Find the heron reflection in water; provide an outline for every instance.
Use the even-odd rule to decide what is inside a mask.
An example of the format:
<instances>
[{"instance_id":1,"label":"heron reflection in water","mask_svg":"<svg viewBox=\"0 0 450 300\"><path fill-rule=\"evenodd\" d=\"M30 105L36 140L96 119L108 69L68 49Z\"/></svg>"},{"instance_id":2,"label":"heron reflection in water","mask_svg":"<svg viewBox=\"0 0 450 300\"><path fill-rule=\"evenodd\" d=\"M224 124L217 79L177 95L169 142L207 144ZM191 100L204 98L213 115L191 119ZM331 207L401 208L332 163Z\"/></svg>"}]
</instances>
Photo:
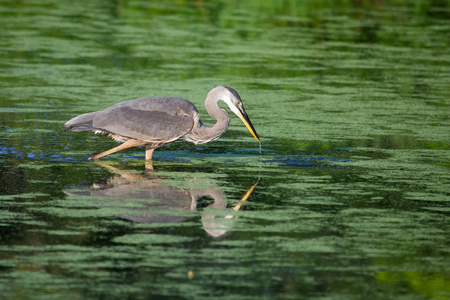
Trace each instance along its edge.
<instances>
[{"instance_id":1,"label":"heron reflection in water","mask_svg":"<svg viewBox=\"0 0 450 300\"><path fill-rule=\"evenodd\" d=\"M116 173L114 177L110 178L106 183L84 187L67 189L65 194L86 196L100 207L106 207L120 210L124 209L126 213L119 214L118 217L140 223L181 223L192 216L180 213L180 210L195 211L198 207L199 201L203 198L208 198L213 200L205 207L209 209L202 212L201 220L203 228L208 234L214 237L219 237L230 231L236 219L234 213L224 213L228 202L224 193L217 188L211 187L204 189L187 189L163 184L159 178L152 173L147 173L143 175L125 172L109 165L97 164ZM238 211L250 196L256 185L255 183L232 209Z\"/></svg>"},{"instance_id":2,"label":"heron reflection in water","mask_svg":"<svg viewBox=\"0 0 450 300\"><path fill-rule=\"evenodd\" d=\"M226 111L218 106L218 101L223 100L229 107L242 121L253 136L259 141L259 138L250 120L245 111L241 98L235 90L226 86L215 86L207 95L205 102L206 110L211 117L217 120L216 124L212 126L206 126L200 121L198 112L194 105L186 99L174 97L145 97L122 102L100 111L84 114L73 118L65 123L66 131L92 131L98 134L108 135L114 139L123 143L114 148L92 156L89 160L97 160L107 155L132 147L145 146L145 160L151 160L155 149L159 147L177 140L182 140L198 144L203 144L218 139L227 130L230 119Z\"/></svg>"}]
</instances>

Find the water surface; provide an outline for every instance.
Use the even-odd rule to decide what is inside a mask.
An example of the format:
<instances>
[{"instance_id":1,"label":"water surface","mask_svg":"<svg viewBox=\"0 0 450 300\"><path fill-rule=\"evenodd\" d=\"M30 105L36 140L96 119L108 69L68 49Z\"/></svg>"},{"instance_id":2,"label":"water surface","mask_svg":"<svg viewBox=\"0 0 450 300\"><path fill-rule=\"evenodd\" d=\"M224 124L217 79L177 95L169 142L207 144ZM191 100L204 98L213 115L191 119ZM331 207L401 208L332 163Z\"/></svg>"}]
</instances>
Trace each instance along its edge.
<instances>
[{"instance_id":1,"label":"water surface","mask_svg":"<svg viewBox=\"0 0 450 300\"><path fill-rule=\"evenodd\" d=\"M0 278L0 292L6 299L216 299L450 299L448 236L450 197L449 55L450 9L447 1L160 1L0 1ZM262 148L235 116L222 139L199 146L178 141L155 151L154 172L144 172L143 149L132 149L105 158L100 165L87 161L87 157L118 145L113 140L92 134L64 132L63 123L75 115L105 108L120 101L145 96L169 95L187 98L196 105L205 123L211 123L202 104L208 90L219 83L231 86L240 93L253 124L262 140Z\"/></svg>"}]
</instances>

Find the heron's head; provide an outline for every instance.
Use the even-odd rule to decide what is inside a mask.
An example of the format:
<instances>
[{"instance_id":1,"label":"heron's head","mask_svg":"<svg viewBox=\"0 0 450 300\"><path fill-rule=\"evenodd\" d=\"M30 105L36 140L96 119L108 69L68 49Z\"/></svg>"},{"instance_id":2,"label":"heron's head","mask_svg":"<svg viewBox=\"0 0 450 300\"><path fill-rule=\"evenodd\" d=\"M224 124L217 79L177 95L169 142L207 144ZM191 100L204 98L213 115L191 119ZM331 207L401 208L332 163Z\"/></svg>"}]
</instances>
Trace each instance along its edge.
<instances>
[{"instance_id":1,"label":"heron's head","mask_svg":"<svg viewBox=\"0 0 450 300\"><path fill-rule=\"evenodd\" d=\"M219 98L227 104L232 112L238 116L242 121L253 136L259 141L259 138L248 116L245 111L243 103L238 93L233 89L229 87L225 86L218 86L213 89L217 90Z\"/></svg>"}]
</instances>

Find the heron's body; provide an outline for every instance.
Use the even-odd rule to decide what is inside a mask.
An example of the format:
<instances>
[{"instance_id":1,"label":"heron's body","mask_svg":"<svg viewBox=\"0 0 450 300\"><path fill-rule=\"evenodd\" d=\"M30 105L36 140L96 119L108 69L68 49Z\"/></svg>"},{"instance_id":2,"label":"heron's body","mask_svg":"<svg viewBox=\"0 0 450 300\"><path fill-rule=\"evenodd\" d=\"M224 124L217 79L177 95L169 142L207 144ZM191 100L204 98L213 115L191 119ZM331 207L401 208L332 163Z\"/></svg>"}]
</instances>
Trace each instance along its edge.
<instances>
[{"instance_id":1,"label":"heron's body","mask_svg":"<svg viewBox=\"0 0 450 300\"><path fill-rule=\"evenodd\" d=\"M209 115L217 120L216 124L212 126L204 126L200 120L198 112L194 105L186 99L174 97L149 97L130 100L122 102L100 111L80 115L68 121L65 125L68 131L92 131L98 134L104 134L124 143L117 147L93 156L89 158L94 160L127 148L146 145L146 160L151 160L154 149L168 143L178 140L182 140L198 144L206 143L217 139L225 132L229 124L229 117L227 112L219 107L217 103L220 99L227 103L232 111L238 115L253 135L259 140L255 131L243 108L242 102L237 92L227 86L219 86L212 89L208 94L205 101L205 105Z\"/></svg>"}]
</instances>

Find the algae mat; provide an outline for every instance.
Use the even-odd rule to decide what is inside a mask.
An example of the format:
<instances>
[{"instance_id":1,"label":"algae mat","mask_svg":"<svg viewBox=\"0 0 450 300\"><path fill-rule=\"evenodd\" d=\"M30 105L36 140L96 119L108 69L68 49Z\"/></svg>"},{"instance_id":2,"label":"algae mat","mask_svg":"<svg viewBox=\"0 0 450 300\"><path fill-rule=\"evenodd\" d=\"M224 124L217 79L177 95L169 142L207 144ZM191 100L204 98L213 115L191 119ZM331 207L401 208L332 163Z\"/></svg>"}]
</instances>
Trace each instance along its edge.
<instances>
[{"instance_id":1,"label":"algae mat","mask_svg":"<svg viewBox=\"0 0 450 300\"><path fill-rule=\"evenodd\" d=\"M6 299L432 299L449 299L450 151L449 55L450 9L448 1L88 1L77 2L42 0L15 2L0 0L0 223L0 294ZM199 146L178 141L155 151L154 172L144 172L143 149L132 149L104 158L100 164L89 163L86 158L117 144L107 138L86 133L64 133L64 122L74 116L137 97L163 95L183 97L193 101L205 122L211 124L202 102L210 88L220 84L229 85L238 91L262 142L261 148L236 117L232 117L229 129L218 141Z\"/></svg>"}]
</instances>

